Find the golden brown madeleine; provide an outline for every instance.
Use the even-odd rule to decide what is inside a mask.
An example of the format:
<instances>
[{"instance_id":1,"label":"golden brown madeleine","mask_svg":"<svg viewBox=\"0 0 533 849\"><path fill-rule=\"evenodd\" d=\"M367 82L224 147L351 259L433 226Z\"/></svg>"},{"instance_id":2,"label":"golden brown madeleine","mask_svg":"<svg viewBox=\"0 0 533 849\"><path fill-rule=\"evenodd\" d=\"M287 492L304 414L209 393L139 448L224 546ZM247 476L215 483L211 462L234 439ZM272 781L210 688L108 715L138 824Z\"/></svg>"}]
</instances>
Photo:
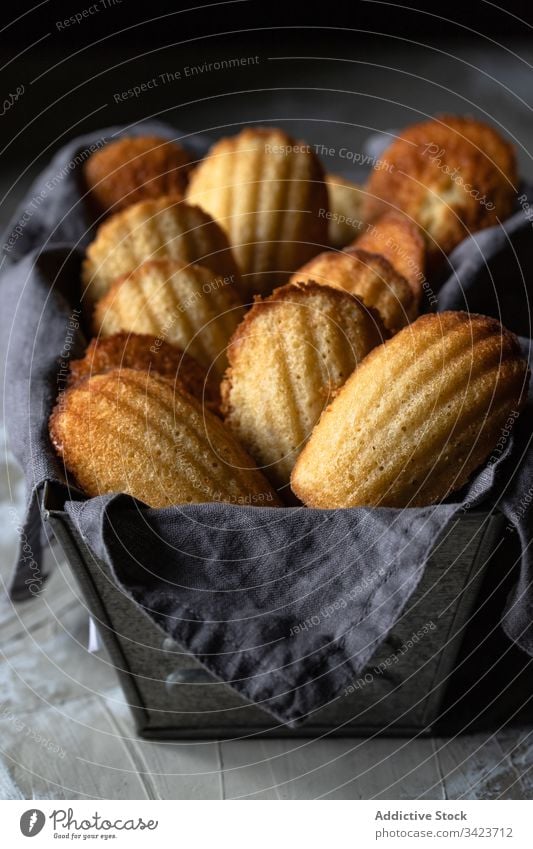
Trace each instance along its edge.
<instances>
[{"instance_id":1,"label":"golden brown madeleine","mask_svg":"<svg viewBox=\"0 0 533 849\"><path fill-rule=\"evenodd\" d=\"M94 335L108 336L120 331L153 335L185 350L212 374L221 376L227 364L225 351L230 338L243 316L244 310L235 289L233 278L220 277L208 268L193 264L187 265L171 260L145 262L130 274L115 281L105 296L97 303L94 313Z\"/></svg>"},{"instance_id":2,"label":"golden brown madeleine","mask_svg":"<svg viewBox=\"0 0 533 849\"><path fill-rule=\"evenodd\" d=\"M516 338L492 318L460 312L445 312L423 316L371 353L357 369L322 416L293 471L291 482L293 490L307 506L321 508L339 508L365 506L416 507L438 502L463 485L494 448L510 415L520 410L525 402L529 374Z\"/></svg>"},{"instance_id":3,"label":"golden brown madeleine","mask_svg":"<svg viewBox=\"0 0 533 849\"><path fill-rule=\"evenodd\" d=\"M335 174L327 174L326 179L329 201L328 226L328 232L329 244L335 248L341 248L352 242L365 228L365 223L363 217L363 202L364 192L360 186Z\"/></svg>"},{"instance_id":4,"label":"golden brown madeleine","mask_svg":"<svg viewBox=\"0 0 533 849\"><path fill-rule=\"evenodd\" d=\"M176 504L222 501L245 505L276 506L280 503L268 483L220 420L191 397L176 390L167 379L141 371L121 369L92 377L65 391L50 418L50 437L68 471L88 496L95 496L111 492L125 492L142 500L154 508Z\"/></svg>"},{"instance_id":5,"label":"golden brown madeleine","mask_svg":"<svg viewBox=\"0 0 533 849\"><path fill-rule=\"evenodd\" d=\"M98 215L116 212L140 201L167 195L181 195L185 190L191 165L190 156L182 146L174 142L155 136L137 136L120 138L107 144L91 155L84 165L83 172L85 183L89 192L89 201Z\"/></svg>"},{"instance_id":6,"label":"golden brown madeleine","mask_svg":"<svg viewBox=\"0 0 533 849\"><path fill-rule=\"evenodd\" d=\"M378 315L347 293L312 282L285 285L264 300L258 300L239 326L230 343L228 354L230 365L221 387L223 415L229 427L276 486L286 486L295 461L325 406L367 353L382 341L385 330Z\"/></svg>"},{"instance_id":7,"label":"golden brown madeleine","mask_svg":"<svg viewBox=\"0 0 533 849\"><path fill-rule=\"evenodd\" d=\"M470 118L442 115L433 120L414 125L405 130L381 156L389 167L373 171L366 187L365 214L370 220L391 208L401 209L419 224L426 238L429 263L434 264L442 258L441 250L447 254L468 234L493 225L509 216L512 212L517 182L516 158L513 147L492 127Z\"/></svg>"},{"instance_id":8,"label":"golden brown madeleine","mask_svg":"<svg viewBox=\"0 0 533 849\"><path fill-rule=\"evenodd\" d=\"M355 249L347 249L343 252L323 252L314 258L291 277L291 283L311 279L319 283L341 289L362 299L366 305L378 310L388 331L395 332L417 316L417 301L410 286L403 276L396 272L390 263L382 256Z\"/></svg>"},{"instance_id":9,"label":"golden brown madeleine","mask_svg":"<svg viewBox=\"0 0 533 849\"><path fill-rule=\"evenodd\" d=\"M424 240L418 226L408 219L405 215L395 212L387 212L372 224L368 224L365 232L356 239L351 247L382 255L409 283L414 291L417 302L420 301L425 274L425 247Z\"/></svg>"},{"instance_id":10,"label":"golden brown madeleine","mask_svg":"<svg viewBox=\"0 0 533 849\"><path fill-rule=\"evenodd\" d=\"M147 371L154 371L161 376L177 382L184 390L203 403L214 412L218 412L220 406L219 387L213 377L209 378L204 368L191 356L184 352L180 348L170 344L159 337L123 332L119 332L106 337L93 338L89 344L83 358L71 362L68 385L72 386L91 376L107 373L112 370L124 368Z\"/></svg>"},{"instance_id":11,"label":"golden brown madeleine","mask_svg":"<svg viewBox=\"0 0 533 849\"><path fill-rule=\"evenodd\" d=\"M288 275L320 250L327 242L327 219L328 199L322 166L310 146L289 136L279 129L248 129L231 138L224 138L213 146L208 155L193 172L187 192L187 201L199 205L215 218L227 234L243 274L243 295L247 299L255 292L267 295L277 285L286 281Z\"/></svg>"},{"instance_id":12,"label":"golden brown madeleine","mask_svg":"<svg viewBox=\"0 0 533 849\"><path fill-rule=\"evenodd\" d=\"M85 300L90 308L106 292L117 277L132 272L144 261L155 259L175 259L185 264L191 262L204 264L223 276L233 276L236 283L239 278L239 273L226 237L220 227L202 210L171 197L163 197L138 203L111 217L99 227L96 238L87 249L82 275L85 289Z\"/></svg>"}]
</instances>

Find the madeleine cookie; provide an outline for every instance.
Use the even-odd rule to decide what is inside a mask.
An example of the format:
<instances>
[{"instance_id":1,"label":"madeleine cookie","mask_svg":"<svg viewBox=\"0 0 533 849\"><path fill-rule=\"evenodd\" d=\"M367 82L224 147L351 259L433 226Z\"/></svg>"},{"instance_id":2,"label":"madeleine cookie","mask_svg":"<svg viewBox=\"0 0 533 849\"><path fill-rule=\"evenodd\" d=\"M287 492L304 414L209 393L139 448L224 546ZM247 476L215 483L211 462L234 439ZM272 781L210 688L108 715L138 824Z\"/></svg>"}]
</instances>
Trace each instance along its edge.
<instances>
[{"instance_id":1,"label":"madeleine cookie","mask_svg":"<svg viewBox=\"0 0 533 849\"><path fill-rule=\"evenodd\" d=\"M417 225L412 222L404 214L393 212L387 212L373 224L369 224L363 234L356 239L351 247L382 255L411 285L417 301L420 302L425 275L425 247L424 240Z\"/></svg>"},{"instance_id":2,"label":"madeleine cookie","mask_svg":"<svg viewBox=\"0 0 533 849\"><path fill-rule=\"evenodd\" d=\"M295 461L325 406L367 353L382 341L385 331L378 316L359 301L339 290L309 282L285 285L265 300L257 300L231 339L228 351L230 366L221 387L222 412L229 427L276 486L286 486Z\"/></svg>"},{"instance_id":3,"label":"madeleine cookie","mask_svg":"<svg viewBox=\"0 0 533 849\"><path fill-rule=\"evenodd\" d=\"M106 145L91 155L84 165L83 170L84 180L89 193L89 201L97 214L101 215L121 210L134 203L164 195L182 195L185 189L191 164L190 156L181 145L156 136L138 136L121 138Z\"/></svg>"},{"instance_id":4,"label":"madeleine cookie","mask_svg":"<svg viewBox=\"0 0 533 849\"><path fill-rule=\"evenodd\" d=\"M50 438L66 468L86 494L92 497L112 492L125 492L156 508L177 504L223 501L246 505L278 506L279 501L268 483L220 420L188 395L175 390L168 380L147 372L122 369L95 376L65 391L50 419Z\"/></svg>"},{"instance_id":5,"label":"madeleine cookie","mask_svg":"<svg viewBox=\"0 0 533 849\"><path fill-rule=\"evenodd\" d=\"M367 306L377 308L388 331L395 332L415 318L417 314L417 301L410 286L403 276L396 272L390 263L382 256L355 249L348 249L343 252L324 252L314 258L291 277L291 282L303 281L311 279L319 283L341 289L362 299Z\"/></svg>"},{"instance_id":6,"label":"madeleine cookie","mask_svg":"<svg viewBox=\"0 0 533 849\"><path fill-rule=\"evenodd\" d=\"M405 130L381 156L388 164L387 168L373 171L366 187L367 191L364 207L365 214L370 220L392 207L401 209L420 226L427 242L428 260L434 263L441 258L441 252L447 254L470 233L496 224L511 215L517 184L516 158L513 147L492 127L470 118L443 115L433 120L414 125Z\"/></svg>"},{"instance_id":7,"label":"madeleine cookie","mask_svg":"<svg viewBox=\"0 0 533 849\"><path fill-rule=\"evenodd\" d=\"M328 227L329 244L335 248L341 248L354 240L364 230L363 203L364 192L360 186L337 175L327 174L326 179L329 200Z\"/></svg>"},{"instance_id":8,"label":"madeleine cookie","mask_svg":"<svg viewBox=\"0 0 533 849\"><path fill-rule=\"evenodd\" d=\"M365 506L418 507L441 501L464 484L495 447L509 416L518 412L525 402L529 375L517 339L494 319L460 312L445 312L421 317L367 357L350 378L321 418L293 471L291 482L293 490L307 506L321 508L339 508Z\"/></svg>"},{"instance_id":9,"label":"madeleine cookie","mask_svg":"<svg viewBox=\"0 0 533 849\"><path fill-rule=\"evenodd\" d=\"M219 411L220 401L218 385L214 379L208 377L205 370L194 358L183 352L180 348L166 342L159 337L123 332L119 332L106 337L92 338L83 358L71 362L68 386L77 384L89 377L118 369L128 369L152 371L175 382L190 394L215 412Z\"/></svg>"},{"instance_id":10,"label":"madeleine cookie","mask_svg":"<svg viewBox=\"0 0 533 849\"><path fill-rule=\"evenodd\" d=\"M238 282L238 270L226 237L218 225L204 211L170 197L163 197L138 203L111 217L99 227L96 238L88 247L82 273L82 279L85 289L84 296L90 307L103 296L117 277L132 272L144 261L155 259L168 259L179 260L184 264L193 262L204 264L223 276L233 277L234 283Z\"/></svg>"},{"instance_id":11,"label":"madeleine cookie","mask_svg":"<svg viewBox=\"0 0 533 849\"><path fill-rule=\"evenodd\" d=\"M115 281L107 293L96 305L93 322L95 335L107 336L122 331L153 335L186 351L211 373L221 376L227 364L225 351L230 337L243 316L243 308L231 279L219 277L209 269L198 265L185 265L169 259L143 263L128 275Z\"/></svg>"},{"instance_id":12,"label":"madeleine cookie","mask_svg":"<svg viewBox=\"0 0 533 849\"><path fill-rule=\"evenodd\" d=\"M266 295L277 285L286 280L288 275L320 250L327 242L327 194L322 166L309 145L295 140L279 129L248 129L231 138L224 138L213 146L208 155L193 172L187 191L187 200L200 206L216 219L227 234L243 274L244 297L248 299L254 291Z\"/></svg>"}]
</instances>

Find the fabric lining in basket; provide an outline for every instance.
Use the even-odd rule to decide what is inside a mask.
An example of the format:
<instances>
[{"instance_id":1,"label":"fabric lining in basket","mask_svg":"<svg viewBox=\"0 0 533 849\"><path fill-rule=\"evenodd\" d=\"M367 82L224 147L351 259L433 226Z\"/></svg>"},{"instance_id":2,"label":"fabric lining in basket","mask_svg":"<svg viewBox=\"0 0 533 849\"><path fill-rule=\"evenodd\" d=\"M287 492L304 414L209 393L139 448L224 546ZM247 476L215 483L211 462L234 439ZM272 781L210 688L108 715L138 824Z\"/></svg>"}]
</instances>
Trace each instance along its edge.
<instances>
[{"instance_id":1,"label":"fabric lining in basket","mask_svg":"<svg viewBox=\"0 0 533 849\"><path fill-rule=\"evenodd\" d=\"M532 397L511 431L501 454L495 455L452 502L420 509L361 509L320 511L297 507L278 509L207 503L152 510L131 497L118 494L89 499L65 489L65 509L90 548L110 566L124 591L215 676L289 725L301 722L307 714L333 698L360 673L401 614L420 579L432 547L443 532L453 533L453 520L464 510L479 506L501 510L520 535L522 550L520 577L502 622L509 637L533 655L533 578L531 553L533 458L531 449ZM48 439L47 420L58 391L61 363L80 355L85 345L79 299L81 250L93 236L78 175L86 150L104 139L133 131L113 128L75 140L61 150L35 183L4 236L0 338L5 358L6 418L11 446L26 475L28 506L25 528L31 559L22 552L10 589L14 600L28 597L34 564L39 564L44 539L38 498L46 481L64 484L64 476ZM436 296L438 309L466 309L494 316L521 336L525 356L531 353L529 304L532 296L533 232L524 207L503 225L467 238L450 257L448 278L425 292ZM207 140L184 136L165 125L149 123L134 130L177 139L199 155L206 149ZM524 186L523 194L533 202L533 191ZM31 201L44 192L40 205Z\"/></svg>"}]
</instances>

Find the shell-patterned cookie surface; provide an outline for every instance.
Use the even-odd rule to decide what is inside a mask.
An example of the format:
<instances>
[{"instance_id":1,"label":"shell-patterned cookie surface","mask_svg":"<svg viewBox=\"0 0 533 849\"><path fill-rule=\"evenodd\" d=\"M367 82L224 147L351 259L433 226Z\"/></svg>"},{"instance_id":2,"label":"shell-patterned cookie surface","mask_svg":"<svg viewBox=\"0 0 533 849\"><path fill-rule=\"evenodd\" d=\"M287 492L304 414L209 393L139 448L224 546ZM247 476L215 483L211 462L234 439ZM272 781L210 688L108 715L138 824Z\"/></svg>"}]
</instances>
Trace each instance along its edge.
<instances>
[{"instance_id":1,"label":"shell-patterned cookie surface","mask_svg":"<svg viewBox=\"0 0 533 849\"><path fill-rule=\"evenodd\" d=\"M291 485L298 497L309 507L338 508L365 506L418 507L441 501L464 484L495 447L510 416L514 419L525 402L529 373L516 338L492 318L459 312L445 312L421 317L371 353L357 369L322 416L293 471Z\"/></svg>"},{"instance_id":2,"label":"shell-patterned cookie surface","mask_svg":"<svg viewBox=\"0 0 533 849\"><path fill-rule=\"evenodd\" d=\"M146 372L123 369L92 377L65 391L50 418L50 436L68 471L88 496L95 496L111 492L126 492L154 507L216 501L246 505L277 506L279 502L271 487L218 417L203 409L192 397L175 390L168 380Z\"/></svg>"},{"instance_id":3,"label":"shell-patterned cookie surface","mask_svg":"<svg viewBox=\"0 0 533 849\"><path fill-rule=\"evenodd\" d=\"M310 434L322 411L356 366L374 346L381 342L385 331L378 316L351 296L339 290L312 282L285 285L264 300L258 300L232 338L228 351L230 366L221 387L223 415L231 430L277 487L286 487L295 460Z\"/></svg>"},{"instance_id":4,"label":"shell-patterned cookie surface","mask_svg":"<svg viewBox=\"0 0 533 849\"><path fill-rule=\"evenodd\" d=\"M516 159L513 148L494 128L473 119L444 115L433 120L414 125L404 130L381 156L388 168L373 170L367 184L364 212L369 221L390 209L401 210L418 223L426 240L430 265L434 265L470 233L495 224L511 215L517 184Z\"/></svg>"},{"instance_id":5,"label":"shell-patterned cookie surface","mask_svg":"<svg viewBox=\"0 0 533 849\"><path fill-rule=\"evenodd\" d=\"M384 257L356 249L347 249L343 252L330 251L321 253L291 276L291 282L303 281L311 279L319 283L339 288L362 299L366 305L378 310L388 330L395 332L415 318L417 314L417 301L410 286L403 276L398 273Z\"/></svg>"},{"instance_id":6,"label":"shell-patterned cookie surface","mask_svg":"<svg viewBox=\"0 0 533 849\"><path fill-rule=\"evenodd\" d=\"M235 289L232 278L219 277L211 270L198 265L186 265L170 260L145 262L130 274L117 280L97 305L94 312L94 332L104 337L122 331L151 335L177 346L193 357L212 374L221 375L226 367L226 348L230 337L243 316L243 308Z\"/></svg>"},{"instance_id":7,"label":"shell-patterned cookie surface","mask_svg":"<svg viewBox=\"0 0 533 849\"><path fill-rule=\"evenodd\" d=\"M89 201L98 215L116 212L140 201L165 195L182 195L186 187L190 168L190 156L180 144L155 136L138 136L121 138L109 143L91 155L84 165L83 172L85 183L89 192Z\"/></svg>"},{"instance_id":8,"label":"shell-patterned cookie surface","mask_svg":"<svg viewBox=\"0 0 533 849\"><path fill-rule=\"evenodd\" d=\"M341 248L354 241L360 233L365 232L365 223L363 217L363 204L364 192L361 186L337 175L327 173L326 180L329 202L328 228L329 244L335 248Z\"/></svg>"},{"instance_id":9,"label":"shell-patterned cookie surface","mask_svg":"<svg viewBox=\"0 0 533 849\"><path fill-rule=\"evenodd\" d=\"M106 337L93 338L89 344L83 358L70 362L69 386L79 383L89 377L124 368L154 372L175 382L190 394L215 412L219 411L219 388L215 380L209 378L204 368L192 357L179 348L155 336L123 332L119 332Z\"/></svg>"},{"instance_id":10,"label":"shell-patterned cookie surface","mask_svg":"<svg viewBox=\"0 0 533 849\"><path fill-rule=\"evenodd\" d=\"M104 295L116 278L133 271L144 261L158 259L170 259L179 260L184 264L193 262L206 265L218 273L238 281L239 272L224 232L204 211L171 197L163 197L158 199L140 202L112 216L98 228L96 239L88 246L82 272L84 291L84 299L89 308Z\"/></svg>"},{"instance_id":11,"label":"shell-patterned cookie surface","mask_svg":"<svg viewBox=\"0 0 533 849\"><path fill-rule=\"evenodd\" d=\"M187 192L189 202L199 205L215 218L227 234L243 274L243 291L248 301L254 292L268 294L278 285L286 281L290 273L327 245L327 219L328 199L322 166L311 147L303 142L296 141L279 129L245 129L236 136L223 139L214 145L191 177Z\"/></svg>"},{"instance_id":12,"label":"shell-patterned cookie surface","mask_svg":"<svg viewBox=\"0 0 533 849\"><path fill-rule=\"evenodd\" d=\"M425 274L425 247L424 240L417 225L408 219L405 215L394 212L390 212L383 215L372 224L368 224L364 231L353 243L352 247L381 255L408 281L412 288L417 302L420 301Z\"/></svg>"}]
</instances>

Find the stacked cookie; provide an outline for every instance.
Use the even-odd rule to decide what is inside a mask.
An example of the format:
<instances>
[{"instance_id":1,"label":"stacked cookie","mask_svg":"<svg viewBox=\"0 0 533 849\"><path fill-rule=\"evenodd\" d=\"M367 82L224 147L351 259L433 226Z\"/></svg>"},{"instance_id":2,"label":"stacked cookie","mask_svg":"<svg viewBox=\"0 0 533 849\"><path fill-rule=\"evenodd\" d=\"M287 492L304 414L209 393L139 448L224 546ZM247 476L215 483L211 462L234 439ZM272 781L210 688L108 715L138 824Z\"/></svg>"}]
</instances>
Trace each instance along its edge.
<instances>
[{"instance_id":1,"label":"stacked cookie","mask_svg":"<svg viewBox=\"0 0 533 849\"><path fill-rule=\"evenodd\" d=\"M213 501L266 506L300 503L313 507L416 506L438 502L463 485L489 455L510 413L523 406L529 375L515 338L493 319L464 313L418 314L425 309L426 274L471 230L488 226L510 213L516 177L512 149L494 130L470 119L442 118L410 128L393 142L364 187L325 173L312 147L277 129L247 129L214 145L203 160L195 164L179 144L152 137L121 139L96 152L84 166L88 203L100 225L82 266L82 301L93 336L84 358L71 364L70 380L50 418L50 435L69 477L90 496L117 491L129 493L154 507Z\"/></svg>"}]
</instances>

